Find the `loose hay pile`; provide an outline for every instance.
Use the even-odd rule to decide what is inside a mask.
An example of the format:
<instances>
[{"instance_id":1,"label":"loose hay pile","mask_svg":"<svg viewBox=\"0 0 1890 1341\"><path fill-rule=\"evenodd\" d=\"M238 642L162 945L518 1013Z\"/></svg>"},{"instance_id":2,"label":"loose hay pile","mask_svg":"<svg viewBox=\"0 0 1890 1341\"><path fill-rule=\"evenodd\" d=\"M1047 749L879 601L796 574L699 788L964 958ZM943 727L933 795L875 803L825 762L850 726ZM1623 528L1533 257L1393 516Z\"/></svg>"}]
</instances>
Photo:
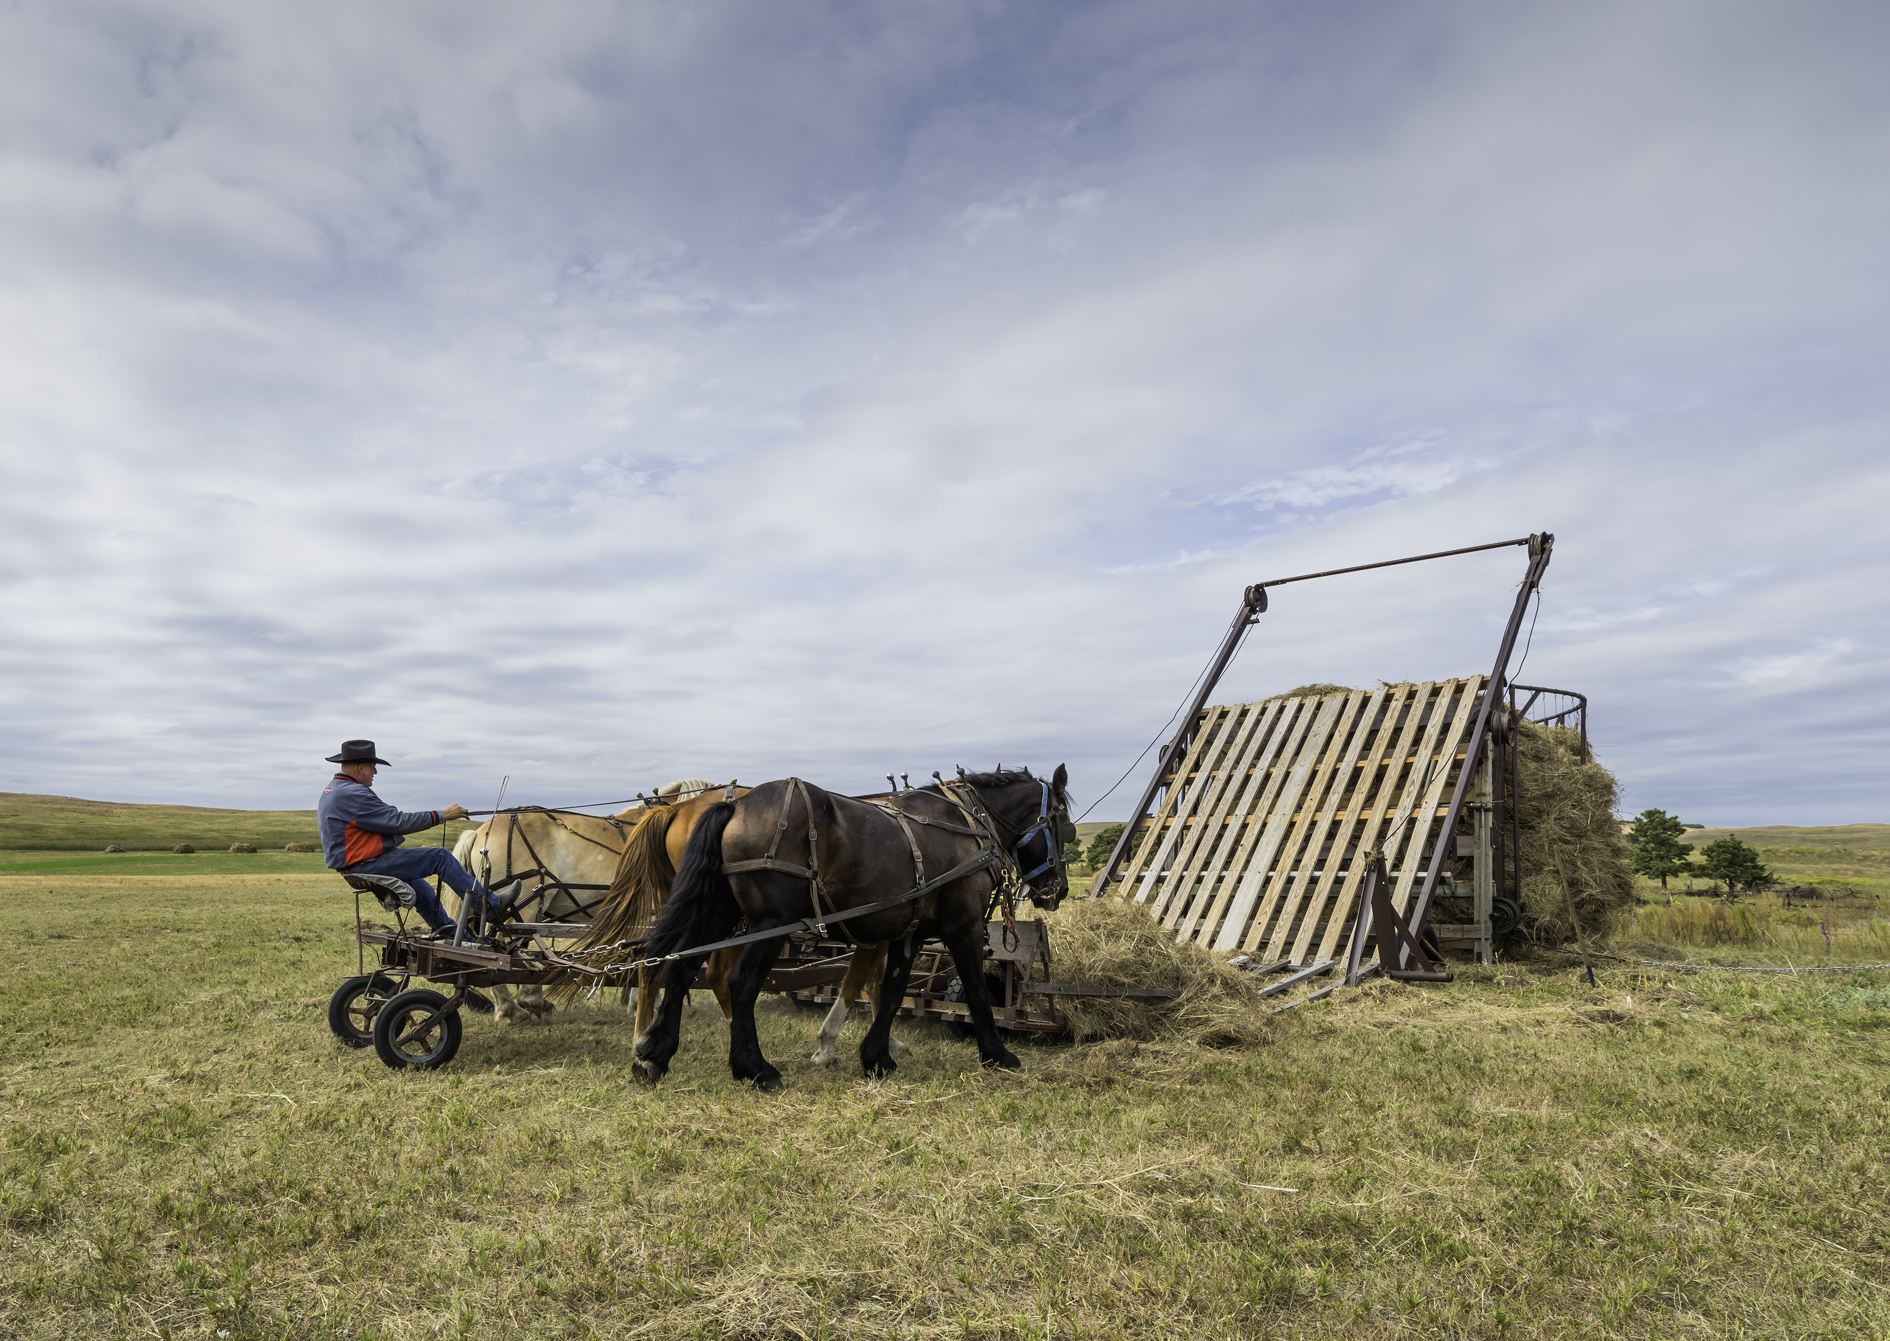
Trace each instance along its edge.
<instances>
[{"instance_id":1,"label":"loose hay pile","mask_svg":"<svg viewBox=\"0 0 1890 1341\"><path fill-rule=\"evenodd\" d=\"M1606 938L1634 908L1634 882L1627 843L1614 816L1619 787L1613 775L1597 763L1581 763L1579 734L1570 728L1541 726L1523 721L1517 741L1520 793L1523 929L1532 939L1553 945Z\"/></svg>"},{"instance_id":2,"label":"loose hay pile","mask_svg":"<svg viewBox=\"0 0 1890 1341\"><path fill-rule=\"evenodd\" d=\"M1179 998L1047 997L1069 1021L1073 1039L1172 1039L1219 1047L1250 1045L1264 1040L1271 1016L1259 992L1261 983L1202 946L1179 941L1142 906L1111 898L1068 901L1061 910L1046 917L1052 956L1050 980L1058 983L1181 988Z\"/></svg>"}]
</instances>

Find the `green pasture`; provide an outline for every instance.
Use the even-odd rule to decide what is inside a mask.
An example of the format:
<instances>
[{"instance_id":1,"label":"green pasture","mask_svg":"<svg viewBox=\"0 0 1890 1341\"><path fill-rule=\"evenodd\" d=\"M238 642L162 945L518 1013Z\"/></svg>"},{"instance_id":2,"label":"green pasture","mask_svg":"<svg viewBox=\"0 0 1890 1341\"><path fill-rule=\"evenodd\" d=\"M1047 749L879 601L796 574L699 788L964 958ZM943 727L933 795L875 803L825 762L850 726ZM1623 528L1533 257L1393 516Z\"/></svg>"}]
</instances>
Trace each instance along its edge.
<instances>
[{"instance_id":1,"label":"green pasture","mask_svg":"<svg viewBox=\"0 0 1890 1341\"><path fill-rule=\"evenodd\" d=\"M270 811L234 810L187 806L101 802L65 797L18 793L0 793L0 851L99 851L114 843L134 853L165 851L184 843L205 852L226 850L233 844L247 842L264 851L295 842L319 843L314 810ZM438 828L407 840L438 842ZM466 825L447 825L449 843Z\"/></svg>"},{"instance_id":2,"label":"green pasture","mask_svg":"<svg viewBox=\"0 0 1890 1341\"><path fill-rule=\"evenodd\" d=\"M1558 952L1463 972L1448 987L1367 985L1279 1018L1264 1047L1224 1052L1166 1044L1019 1044L1023 1074L989 1074L941 1026L900 1024L914 1051L888 1081L858 1075L856 1020L834 1071L807 1062L817 1017L767 998L760 1027L789 1088L769 1097L728 1080L725 1027L705 994L689 1010L674 1072L654 1091L631 1081L629 1020L612 1004L581 1005L534 1026L470 1018L458 1060L438 1073L399 1074L333 1040L323 1020L328 993L355 965L351 899L335 877L225 855L208 862L0 871L13 947L0 1035L0 1334L9 1337L308 1337L1858 1337L1890 1334L1886 1148L1890 1127L1890 973L1773 976L1655 971L1598 959L1592 988L1579 961ZM1719 953L1664 942L1661 958Z\"/></svg>"}]
</instances>

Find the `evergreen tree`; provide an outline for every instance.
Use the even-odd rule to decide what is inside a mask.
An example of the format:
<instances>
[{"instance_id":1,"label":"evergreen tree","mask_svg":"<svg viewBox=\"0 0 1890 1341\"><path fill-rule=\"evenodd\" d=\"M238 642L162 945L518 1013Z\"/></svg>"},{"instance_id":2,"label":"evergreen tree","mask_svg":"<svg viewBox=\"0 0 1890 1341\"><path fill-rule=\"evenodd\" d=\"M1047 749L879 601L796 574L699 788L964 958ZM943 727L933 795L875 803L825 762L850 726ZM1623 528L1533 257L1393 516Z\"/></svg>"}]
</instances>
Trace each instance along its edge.
<instances>
[{"instance_id":1,"label":"evergreen tree","mask_svg":"<svg viewBox=\"0 0 1890 1341\"><path fill-rule=\"evenodd\" d=\"M1647 809L1637 816L1628 835L1632 867L1637 873L1659 880L1664 891L1669 876L1692 874L1692 847L1681 840L1687 830L1685 825L1675 817L1659 809Z\"/></svg>"},{"instance_id":2,"label":"evergreen tree","mask_svg":"<svg viewBox=\"0 0 1890 1341\"><path fill-rule=\"evenodd\" d=\"M1774 883L1776 878L1760 861L1756 850L1740 841L1735 835L1728 835L1707 845L1701 852L1701 873L1713 880L1726 882L1729 897L1741 886L1751 889Z\"/></svg>"},{"instance_id":3,"label":"evergreen tree","mask_svg":"<svg viewBox=\"0 0 1890 1341\"><path fill-rule=\"evenodd\" d=\"M1112 823L1101 829L1086 847L1082 855L1082 865L1092 869L1100 869L1107 861L1126 826L1118 823ZM1132 841L1131 853L1138 847L1142 835L1138 833Z\"/></svg>"}]
</instances>

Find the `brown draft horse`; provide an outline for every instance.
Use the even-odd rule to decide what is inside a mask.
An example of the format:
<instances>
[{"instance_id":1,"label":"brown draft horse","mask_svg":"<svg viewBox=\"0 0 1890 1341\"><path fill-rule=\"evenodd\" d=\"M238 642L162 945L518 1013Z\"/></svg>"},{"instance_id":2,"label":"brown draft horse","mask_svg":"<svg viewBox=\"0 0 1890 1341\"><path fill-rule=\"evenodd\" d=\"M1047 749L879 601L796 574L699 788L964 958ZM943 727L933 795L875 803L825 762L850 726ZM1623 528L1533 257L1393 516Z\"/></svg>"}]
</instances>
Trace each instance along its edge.
<instances>
[{"instance_id":1,"label":"brown draft horse","mask_svg":"<svg viewBox=\"0 0 1890 1341\"><path fill-rule=\"evenodd\" d=\"M610 886L586 935L574 946L578 950L642 939L665 903L688 842L706 811L729 796L729 788L715 787L684 802L651 809L633 831L621 854ZM879 984L885 965L884 945L856 953L824 1024L813 1060L822 1065L834 1061L834 1046L852 1002L865 997L877 1013ZM656 1009L655 975L646 967L622 984L621 1001L626 1005L633 990L636 994L636 1036L647 1032ZM711 954L702 972L726 1019L733 1017L727 981L741 953L736 947ZM896 1038L889 1043L895 1056L906 1049ZM733 787L733 798L745 796L750 788Z\"/></svg>"},{"instance_id":2,"label":"brown draft horse","mask_svg":"<svg viewBox=\"0 0 1890 1341\"><path fill-rule=\"evenodd\" d=\"M639 1079L654 1084L666 1071L677 1049L682 1003L704 956L686 952L720 941L743 919L752 932L781 932L746 944L730 979L730 1072L766 1091L781 1087L781 1074L760 1053L753 1011L763 981L792 928L810 917L825 920L923 888L922 897L861 913L843 922L852 940L889 943L878 1008L859 1055L867 1075L885 1075L896 1069L889 1043L891 1018L903 996L916 949L926 937L942 939L957 966L983 1064L1017 1070L1021 1065L999 1038L983 973L987 906L1006 880L1018 880L1039 906L1054 908L1068 890L1063 848L1075 835L1067 811L1067 770L1060 765L1050 780L1001 770L869 801L841 796L792 778L762 785L732 803L716 799L698 818L666 904L645 937L645 957L677 956L662 966L663 997L652 1026L637 1039L634 1067ZM1008 863L1008 871L989 864L945 883L925 884L983 857Z\"/></svg>"}]
</instances>

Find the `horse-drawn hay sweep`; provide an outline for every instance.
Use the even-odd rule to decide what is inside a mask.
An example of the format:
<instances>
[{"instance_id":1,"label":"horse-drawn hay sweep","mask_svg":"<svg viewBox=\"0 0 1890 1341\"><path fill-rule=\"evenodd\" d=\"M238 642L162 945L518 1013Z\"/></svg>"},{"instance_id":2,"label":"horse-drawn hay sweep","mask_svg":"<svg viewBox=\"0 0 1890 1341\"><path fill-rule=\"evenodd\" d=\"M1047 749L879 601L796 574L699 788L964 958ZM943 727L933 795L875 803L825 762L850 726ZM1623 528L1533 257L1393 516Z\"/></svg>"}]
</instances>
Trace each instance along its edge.
<instances>
[{"instance_id":1,"label":"horse-drawn hay sweep","mask_svg":"<svg viewBox=\"0 0 1890 1341\"><path fill-rule=\"evenodd\" d=\"M991 1061L1016 1063L996 1040L996 1031L1062 1032L1067 1023L1047 1001L1082 988L1047 981L1051 955L1042 921L1016 916L1022 899L1053 909L1066 891L1063 846L1071 836L1061 768L1050 780L1004 769L866 797L837 796L794 778L749 791L732 783L678 804L654 804L613 817L626 834L609 884L568 879L526 838L529 868L482 859L490 889L521 884L518 904L558 918L483 925L474 906L470 923L449 940L415 933L405 925L413 891L390 877L346 876L356 890L360 972L337 988L329 1010L330 1027L347 1044L373 1048L388 1066L433 1068L452 1060L461 1041L460 1009L485 1007L479 988L550 987L570 995L630 986L649 969L673 969L665 985L676 1005L689 987L710 987L732 1017L762 991L791 993L808 1002L835 1005L821 1037L827 1058L857 984L877 1000L895 965L904 968L885 1014L940 1019L976 1035L982 1003ZM685 851L704 819L709 885L678 901L691 927L717 933L665 944L650 917L684 881L663 853ZM738 803L777 806L756 856L725 862L718 848ZM747 914L715 900L732 876L776 882L781 915ZM942 897L956 897L949 940L921 933L922 917L935 917ZM371 926L361 920L361 892L370 893L399 919L396 926ZM1095 987L1098 995L1175 996L1175 988ZM575 815L534 807L494 813L496 817ZM646 976L637 1018L647 1023L654 1005ZM900 1046L881 1033L884 1071ZM731 979L749 946L747 981ZM370 973L364 955L372 945L380 964ZM452 993L414 985L424 979Z\"/></svg>"},{"instance_id":2,"label":"horse-drawn hay sweep","mask_svg":"<svg viewBox=\"0 0 1890 1341\"><path fill-rule=\"evenodd\" d=\"M1487 962L1497 939L1524 923L1518 734L1544 694L1555 700L1551 721L1577 715L1587 764L1585 701L1577 694L1508 684L1507 671L1524 616L1549 560L1554 537L1544 535L1258 583L1245 590L1241 607L1091 894L1144 907L1171 943L1212 951L1219 974L1233 955L1262 999L1307 987L1309 1001L1375 971L1403 981L1449 981L1439 943L1465 945ZM831 1007L814 1060L827 1061L850 1003L864 989L874 1013L860 1056L869 1075L896 1070L895 1015L943 1020L976 1041L984 1065L1017 1067L999 1031L1065 1033L1078 1000L1171 1001L1184 996L1175 959L1138 952L1166 981L1148 982L1109 958L1108 982L1071 981L1043 920L1017 916L1023 900L1053 911L1068 891L1064 845L1074 838L1062 767L1049 778L1001 769L868 796L840 796L793 777L751 789L712 785L615 815L617 860L609 883L571 878L528 841L526 869L486 867L493 889L510 880L542 916L488 928L475 908L471 933L447 942L356 922L360 944L378 948L380 967L344 982L330 1008L330 1026L348 1043L373 1046L388 1066L438 1067L458 1049L461 1006L481 1006L477 987L548 987L569 997L639 982L635 1067L642 1080L658 1081L675 1053L683 1000L691 987L712 987L729 1019L733 1075L773 1089L781 1075L758 1051L752 1008L764 990ZM1322 685L1252 704L1210 707L1207 700L1277 585L1509 546L1526 546L1530 557L1490 675L1356 691ZM348 877L398 912L401 891ZM1243 1028L1213 1026L1203 1036L1241 1037Z\"/></svg>"}]
</instances>

